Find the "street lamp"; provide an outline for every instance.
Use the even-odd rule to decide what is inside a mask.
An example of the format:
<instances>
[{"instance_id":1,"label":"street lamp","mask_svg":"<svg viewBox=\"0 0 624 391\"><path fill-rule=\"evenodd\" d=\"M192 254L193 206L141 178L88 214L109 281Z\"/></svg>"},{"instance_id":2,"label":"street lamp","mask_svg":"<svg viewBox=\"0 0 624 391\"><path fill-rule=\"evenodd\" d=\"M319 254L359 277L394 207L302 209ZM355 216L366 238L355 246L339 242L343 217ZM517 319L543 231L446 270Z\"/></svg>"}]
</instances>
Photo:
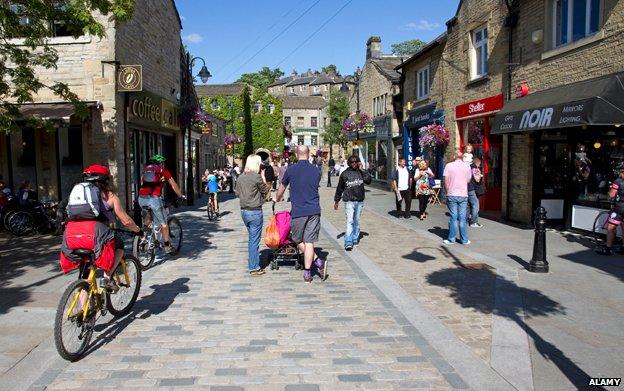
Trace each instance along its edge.
<instances>
[{"instance_id":1,"label":"street lamp","mask_svg":"<svg viewBox=\"0 0 624 391\"><path fill-rule=\"evenodd\" d=\"M212 75L211 75L206 66L204 58L198 57L191 58L189 52L187 52L187 60L188 70L187 83L186 106L187 110L190 109L191 101L191 88L193 88L193 79L192 71L195 60L202 60L203 65L198 75L204 85ZM189 122L187 129L188 136L187 137L188 146L187 169L187 201L188 205L194 205L194 188L193 167L192 148L191 127Z\"/></svg>"}]
</instances>

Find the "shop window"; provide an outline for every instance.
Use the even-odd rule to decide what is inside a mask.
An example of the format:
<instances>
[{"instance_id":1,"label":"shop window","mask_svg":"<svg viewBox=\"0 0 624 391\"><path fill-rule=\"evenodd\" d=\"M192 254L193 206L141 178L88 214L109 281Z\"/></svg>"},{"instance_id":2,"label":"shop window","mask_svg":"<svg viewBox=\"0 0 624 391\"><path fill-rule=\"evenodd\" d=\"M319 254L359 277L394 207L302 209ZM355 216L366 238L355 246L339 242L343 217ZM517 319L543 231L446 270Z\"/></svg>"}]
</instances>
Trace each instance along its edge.
<instances>
[{"instance_id":1,"label":"shop window","mask_svg":"<svg viewBox=\"0 0 624 391\"><path fill-rule=\"evenodd\" d=\"M471 144L473 148L473 157L477 157L483 160L484 151L485 129L485 123L483 119L479 119L475 120L469 120L465 121L464 126L464 144Z\"/></svg>"},{"instance_id":2,"label":"shop window","mask_svg":"<svg viewBox=\"0 0 624 391\"><path fill-rule=\"evenodd\" d=\"M471 36L471 73L472 79L478 78L487 75L488 70L488 66L487 62L488 58L488 30L486 26L472 31Z\"/></svg>"},{"instance_id":3,"label":"shop window","mask_svg":"<svg viewBox=\"0 0 624 391\"><path fill-rule=\"evenodd\" d=\"M429 65L417 71L417 93L416 95L418 100L423 99L429 96L430 82L429 69Z\"/></svg>"},{"instance_id":4,"label":"shop window","mask_svg":"<svg viewBox=\"0 0 624 391\"><path fill-rule=\"evenodd\" d=\"M318 144L318 136L314 135L312 135L311 138L311 146L317 146Z\"/></svg>"},{"instance_id":5,"label":"shop window","mask_svg":"<svg viewBox=\"0 0 624 391\"><path fill-rule=\"evenodd\" d=\"M552 20L553 28L553 46L558 47L578 40L593 34L599 30L600 16L600 0L553 0Z\"/></svg>"},{"instance_id":6,"label":"shop window","mask_svg":"<svg viewBox=\"0 0 624 391\"><path fill-rule=\"evenodd\" d=\"M377 147L377 179L382 180L387 180L388 149L388 141L383 140L378 142Z\"/></svg>"},{"instance_id":7,"label":"shop window","mask_svg":"<svg viewBox=\"0 0 624 391\"><path fill-rule=\"evenodd\" d=\"M37 186L36 158L35 135L34 129L26 128L20 131L14 132L10 135L12 164L12 172L14 184L14 193L24 183L29 183L30 188L34 190Z\"/></svg>"},{"instance_id":8,"label":"shop window","mask_svg":"<svg viewBox=\"0 0 624 391\"><path fill-rule=\"evenodd\" d=\"M318 117L314 116L312 117L311 118L311 127L313 128L317 128L318 126Z\"/></svg>"},{"instance_id":9,"label":"shop window","mask_svg":"<svg viewBox=\"0 0 624 391\"><path fill-rule=\"evenodd\" d=\"M298 141L297 142L298 145L304 145L305 141L305 139L303 135L298 135L297 138Z\"/></svg>"}]
</instances>

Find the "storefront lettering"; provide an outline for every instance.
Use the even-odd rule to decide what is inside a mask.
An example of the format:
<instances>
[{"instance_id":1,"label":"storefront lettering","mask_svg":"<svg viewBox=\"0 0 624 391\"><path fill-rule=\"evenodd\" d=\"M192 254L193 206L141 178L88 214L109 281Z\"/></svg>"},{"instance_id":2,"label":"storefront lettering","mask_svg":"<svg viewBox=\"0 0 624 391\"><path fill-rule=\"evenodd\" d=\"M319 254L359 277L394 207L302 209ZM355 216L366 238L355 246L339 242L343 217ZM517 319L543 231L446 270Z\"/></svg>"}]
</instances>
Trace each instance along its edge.
<instances>
[{"instance_id":1,"label":"storefront lettering","mask_svg":"<svg viewBox=\"0 0 624 391\"><path fill-rule=\"evenodd\" d=\"M143 92L144 93L132 94L130 97L128 111L128 121L141 123L145 124L146 120L149 123L173 130L179 130L179 107L173 103L161 98L154 94Z\"/></svg>"},{"instance_id":2,"label":"storefront lettering","mask_svg":"<svg viewBox=\"0 0 624 391\"><path fill-rule=\"evenodd\" d=\"M534 128L538 126L541 127L548 127L552 119L553 112L553 108L546 108L542 109L538 109L531 111L525 111L522 116L520 124L519 129Z\"/></svg>"},{"instance_id":3,"label":"storefront lettering","mask_svg":"<svg viewBox=\"0 0 624 391\"><path fill-rule=\"evenodd\" d=\"M470 114L478 113L484 110L485 106L485 104L481 102L478 102L474 104L469 104L468 110Z\"/></svg>"},{"instance_id":4,"label":"storefront lettering","mask_svg":"<svg viewBox=\"0 0 624 391\"><path fill-rule=\"evenodd\" d=\"M150 97L146 97L142 100L133 100L131 105L132 113L134 116L150 120L151 121L159 121L161 112L159 106L152 105L152 101Z\"/></svg>"},{"instance_id":5,"label":"storefront lettering","mask_svg":"<svg viewBox=\"0 0 624 391\"><path fill-rule=\"evenodd\" d=\"M412 117L412 123L418 123L423 122L429 120L430 116L429 112L415 117Z\"/></svg>"},{"instance_id":6,"label":"storefront lettering","mask_svg":"<svg viewBox=\"0 0 624 391\"><path fill-rule=\"evenodd\" d=\"M584 105L580 104L576 105L570 106L565 106L562 111L564 113L582 112L584 108Z\"/></svg>"},{"instance_id":7,"label":"storefront lettering","mask_svg":"<svg viewBox=\"0 0 624 391\"><path fill-rule=\"evenodd\" d=\"M559 124L578 123L582 122L581 121L581 116L576 116L572 117L561 117L559 121Z\"/></svg>"}]
</instances>

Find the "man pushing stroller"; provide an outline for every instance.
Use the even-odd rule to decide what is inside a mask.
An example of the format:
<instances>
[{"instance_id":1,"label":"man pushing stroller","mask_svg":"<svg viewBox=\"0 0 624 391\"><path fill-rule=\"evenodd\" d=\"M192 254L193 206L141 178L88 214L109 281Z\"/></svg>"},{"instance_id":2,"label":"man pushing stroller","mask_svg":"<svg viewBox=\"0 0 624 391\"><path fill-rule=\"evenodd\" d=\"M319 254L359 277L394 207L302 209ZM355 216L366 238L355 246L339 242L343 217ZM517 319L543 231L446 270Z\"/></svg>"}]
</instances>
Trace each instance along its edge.
<instances>
[{"instance_id":1,"label":"man pushing stroller","mask_svg":"<svg viewBox=\"0 0 624 391\"><path fill-rule=\"evenodd\" d=\"M298 160L296 164L289 166L281 180L280 186L276 196L276 202L281 201L287 186L290 186L290 199L292 204L291 217L291 238L297 245L300 251L304 256L304 282L311 283L313 279L311 269L313 262L322 279L326 279L327 271L327 260L323 260L315 256L314 243L318 240L320 229L320 210L319 184L321 173L318 168L309 162L309 150L307 146L300 145L295 149Z\"/></svg>"}]
</instances>

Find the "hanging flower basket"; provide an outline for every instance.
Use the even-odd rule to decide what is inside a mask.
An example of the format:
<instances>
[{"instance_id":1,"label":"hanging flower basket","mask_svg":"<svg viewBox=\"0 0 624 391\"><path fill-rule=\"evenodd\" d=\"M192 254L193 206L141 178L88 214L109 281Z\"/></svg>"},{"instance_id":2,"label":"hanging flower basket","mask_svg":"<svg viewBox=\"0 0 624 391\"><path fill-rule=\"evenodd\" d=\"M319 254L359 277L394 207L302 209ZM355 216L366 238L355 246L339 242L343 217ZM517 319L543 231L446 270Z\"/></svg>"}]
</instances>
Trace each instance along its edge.
<instances>
[{"instance_id":1,"label":"hanging flower basket","mask_svg":"<svg viewBox=\"0 0 624 391\"><path fill-rule=\"evenodd\" d=\"M234 144L238 144L242 142L242 139L237 135L233 133L228 133L224 135L224 137L223 141L227 148L231 149Z\"/></svg>"},{"instance_id":2,"label":"hanging flower basket","mask_svg":"<svg viewBox=\"0 0 624 391\"><path fill-rule=\"evenodd\" d=\"M370 133L374 132L374 125L371 118L368 114L364 113L357 114L353 113L343 121L342 132L345 136L350 133L356 132L365 133Z\"/></svg>"},{"instance_id":3,"label":"hanging flower basket","mask_svg":"<svg viewBox=\"0 0 624 391\"><path fill-rule=\"evenodd\" d=\"M428 148L426 147L434 148L438 146L444 146L448 145L450 139L448 129L442 125L433 124L424 126L419 129L419 145L423 148Z\"/></svg>"},{"instance_id":4,"label":"hanging flower basket","mask_svg":"<svg viewBox=\"0 0 624 391\"><path fill-rule=\"evenodd\" d=\"M191 117L191 126L197 129L206 129L210 127L211 123L209 114L205 112L200 108L196 108Z\"/></svg>"}]
</instances>

